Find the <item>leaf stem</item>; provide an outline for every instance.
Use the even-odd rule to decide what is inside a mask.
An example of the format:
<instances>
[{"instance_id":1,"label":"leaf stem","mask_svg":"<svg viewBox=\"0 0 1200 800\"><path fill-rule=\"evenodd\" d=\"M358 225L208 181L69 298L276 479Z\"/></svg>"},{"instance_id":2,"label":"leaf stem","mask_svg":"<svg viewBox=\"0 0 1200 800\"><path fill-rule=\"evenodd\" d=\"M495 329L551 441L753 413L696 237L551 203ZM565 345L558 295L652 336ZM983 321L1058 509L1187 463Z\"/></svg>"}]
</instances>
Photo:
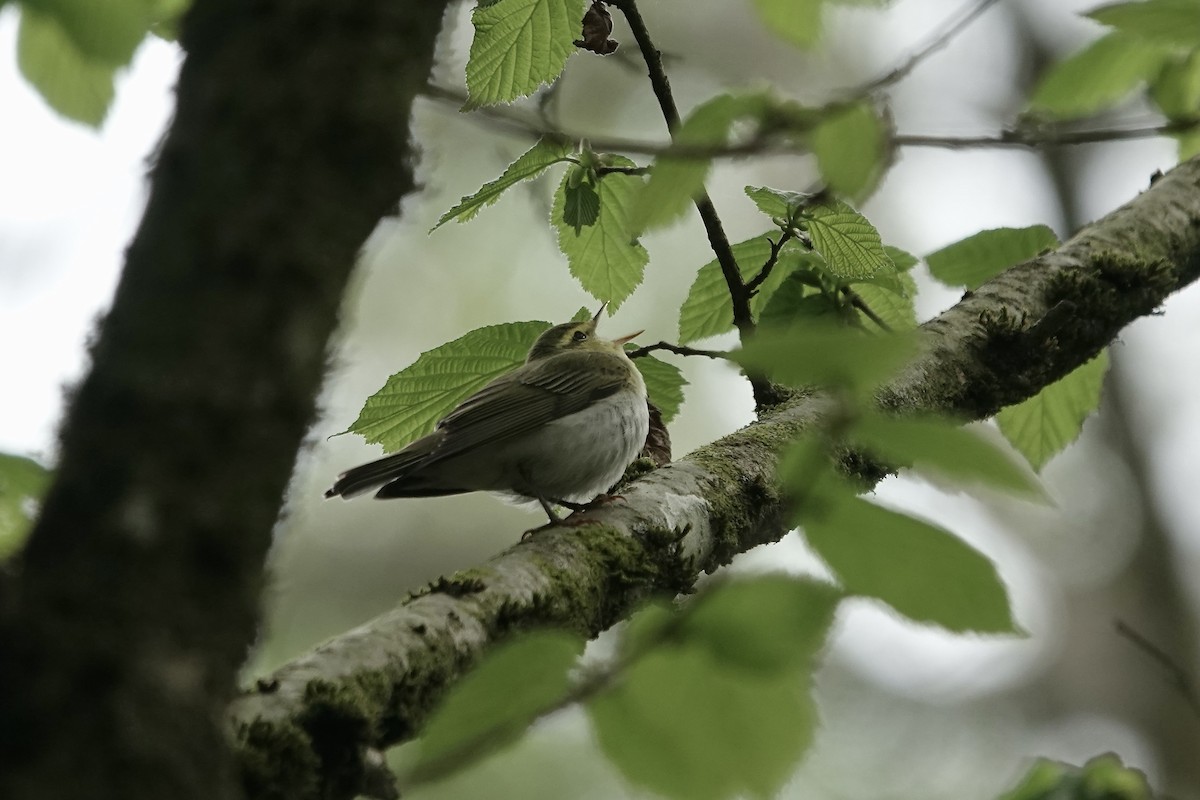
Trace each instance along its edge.
<instances>
[{"instance_id":1,"label":"leaf stem","mask_svg":"<svg viewBox=\"0 0 1200 800\"><path fill-rule=\"evenodd\" d=\"M849 299L853 307L857 309L880 328L886 332L893 332L893 328L884 320L875 313L861 296L851 288L845 286L841 288L842 293Z\"/></svg>"}]
</instances>

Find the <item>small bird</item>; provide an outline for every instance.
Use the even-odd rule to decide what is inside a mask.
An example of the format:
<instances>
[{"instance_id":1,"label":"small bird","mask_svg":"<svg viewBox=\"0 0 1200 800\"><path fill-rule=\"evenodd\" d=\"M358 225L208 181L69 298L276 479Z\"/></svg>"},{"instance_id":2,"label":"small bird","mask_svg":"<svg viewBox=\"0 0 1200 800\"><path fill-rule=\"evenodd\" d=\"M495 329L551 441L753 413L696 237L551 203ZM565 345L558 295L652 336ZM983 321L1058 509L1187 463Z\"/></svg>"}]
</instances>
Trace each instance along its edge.
<instances>
[{"instance_id":1,"label":"small bird","mask_svg":"<svg viewBox=\"0 0 1200 800\"><path fill-rule=\"evenodd\" d=\"M622 347L642 331L611 340L597 337L596 328L604 305L592 319L556 325L540 335L531 348L524 364L488 383L441 419L432 433L415 441L397 453L343 472L324 496L350 498L379 487L375 498L444 496L482 490L502 493L520 501L536 500L550 518L550 526L563 522L552 506L558 505L578 510L613 486L644 447L649 429L647 394L642 376Z\"/></svg>"}]
</instances>

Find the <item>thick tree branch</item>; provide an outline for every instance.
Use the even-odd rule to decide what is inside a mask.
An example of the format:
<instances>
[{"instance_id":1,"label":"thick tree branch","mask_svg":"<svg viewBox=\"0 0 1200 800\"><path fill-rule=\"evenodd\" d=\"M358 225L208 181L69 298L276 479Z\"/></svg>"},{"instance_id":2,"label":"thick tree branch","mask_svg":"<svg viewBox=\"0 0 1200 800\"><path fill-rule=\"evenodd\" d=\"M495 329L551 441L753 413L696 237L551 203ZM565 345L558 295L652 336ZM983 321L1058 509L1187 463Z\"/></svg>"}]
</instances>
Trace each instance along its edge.
<instances>
[{"instance_id":1,"label":"thick tree branch","mask_svg":"<svg viewBox=\"0 0 1200 800\"><path fill-rule=\"evenodd\" d=\"M364 773L364 754L412 738L444 691L498 640L523 629L554 625L592 636L620 620L647 597L687 591L699 574L727 563L735 554L780 538L788 529L785 505L775 475L776 457L795 436L819 423L831 405L822 395L798 395L751 425L633 482L621 492L625 500L585 514L594 524L539 533L479 567L436 582L394 610L292 662L233 704L230 718L246 766L256 776L255 786L291 791L295 797L350 797ZM878 395L881 405L899 411L933 411L978 420L1026 398L1094 356L1124 327L1200 276L1200 160L1196 158L1157 180L1149 190L1051 252L1014 267L923 326L922 353Z\"/></svg>"},{"instance_id":2,"label":"thick tree branch","mask_svg":"<svg viewBox=\"0 0 1200 800\"><path fill-rule=\"evenodd\" d=\"M412 188L407 118L411 102L427 81L444 4L395 0L357 2L197 0L184 21L180 40L187 53L178 83L176 113L153 170L150 197L112 305L92 352L93 368L74 396L62 439L57 476L24 552L0 596L0 798L234 798L242 793L221 719L236 690L236 673L255 635L264 560L296 453L308 426L347 279L361 246L378 221Z\"/></svg>"}]
</instances>

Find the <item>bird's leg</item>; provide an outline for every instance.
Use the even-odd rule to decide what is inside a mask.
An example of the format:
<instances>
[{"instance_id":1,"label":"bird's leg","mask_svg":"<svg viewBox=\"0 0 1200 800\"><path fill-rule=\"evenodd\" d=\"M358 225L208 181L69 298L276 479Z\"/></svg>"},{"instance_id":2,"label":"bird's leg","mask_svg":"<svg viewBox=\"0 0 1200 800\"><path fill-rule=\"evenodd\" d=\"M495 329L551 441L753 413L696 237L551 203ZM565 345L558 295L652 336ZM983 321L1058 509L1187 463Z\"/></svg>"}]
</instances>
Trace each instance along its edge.
<instances>
[{"instance_id":1,"label":"bird's leg","mask_svg":"<svg viewBox=\"0 0 1200 800\"><path fill-rule=\"evenodd\" d=\"M577 503L556 499L553 500L554 503L577 512L593 510L601 506L619 499L624 500L623 496L615 494L602 493L586 503Z\"/></svg>"}]
</instances>

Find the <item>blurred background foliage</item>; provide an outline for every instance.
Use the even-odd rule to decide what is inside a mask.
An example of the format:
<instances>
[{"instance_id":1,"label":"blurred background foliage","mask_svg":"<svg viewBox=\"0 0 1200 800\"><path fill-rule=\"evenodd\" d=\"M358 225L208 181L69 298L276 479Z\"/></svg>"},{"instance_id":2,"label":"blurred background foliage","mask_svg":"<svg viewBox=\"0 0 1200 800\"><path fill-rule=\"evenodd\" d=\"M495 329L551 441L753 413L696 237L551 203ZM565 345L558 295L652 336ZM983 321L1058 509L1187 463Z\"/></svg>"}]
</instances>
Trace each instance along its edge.
<instances>
[{"instance_id":1,"label":"blurred background foliage","mask_svg":"<svg viewBox=\"0 0 1200 800\"><path fill-rule=\"evenodd\" d=\"M1200 433L1198 301L1193 290L1169 301L1165 314L1133 324L1114 346L1100 414L1043 473L1054 507L1024 505L999 496L960 494L912 477L888 478L875 493L881 503L917 513L957 532L999 564L1027 638L963 638L916 626L860 600L843 609L816 684L822 724L815 746L780 796L801 798L994 798L1017 784L1038 756L1077 764L1112 750L1167 797L1200 797L1200 720L1162 665L1115 628L1121 620L1194 675L1197 659L1199 509L1192 485ZM301 456L278 531L262 636L245 674L250 679L377 614L439 575L476 564L515 542L536 516L483 495L398 502L325 502L320 497L336 472L379 454L353 436L332 436L352 423L364 399L420 353L482 325L520 320L566 319L590 299L568 273L547 221L555 178L548 175L512 191L466 226L448 225L428 235L441 214L528 149L533 141L434 97L419 104L412 123L424 191L404 199L400 217L382 222L365 250L309 446ZM1174 141L1149 139L1042 150L905 148L875 194L861 208L890 243L922 255L985 228L1047 224L1062 238L1131 197L1177 158ZM682 110L730 88L771 88L780 95L815 104L892 68L923 42L953 6L939 0L900 0L885 8L831 8L819 47L801 52L772 34L747 5L709 0L662 0L645 8ZM998 4L890 91L895 124L902 133L994 134L1012 122L1046 67L1104 31L1079 15L1091 3L1011 0ZM597 749L581 712L569 709L543 721L518 745L449 780L411 792L410 798L522 797L614 798L645 795L625 784ZM596 135L663 141L662 122L629 33L619 18L613 35L623 46L611 58L577 54L553 90L525 103L564 127ZM712 259L701 227L692 216L643 240L651 255L644 284L604 326L609 335L645 327L645 341L676 340L676 313L699 266ZM689 381L687 401L671 429L676 456L751 421L750 390L726 363L677 359ZM817 175L810 157L770 156L718 163L707 182L733 242L761 232L761 215L741 192L746 184L804 189ZM822 572L821 566L794 535L736 559L732 572ZM464 6L448 17L435 84L460 87L471 33ZM919 317L926 319L958 299L917 267ZM1146 118L1150 108L1135 98L1120 109L1121 118ZM173 8L149 3L145 26L170 17ZM112 71L125 67L133 50L105 56Z\"/></svg>"}]
</instances>

